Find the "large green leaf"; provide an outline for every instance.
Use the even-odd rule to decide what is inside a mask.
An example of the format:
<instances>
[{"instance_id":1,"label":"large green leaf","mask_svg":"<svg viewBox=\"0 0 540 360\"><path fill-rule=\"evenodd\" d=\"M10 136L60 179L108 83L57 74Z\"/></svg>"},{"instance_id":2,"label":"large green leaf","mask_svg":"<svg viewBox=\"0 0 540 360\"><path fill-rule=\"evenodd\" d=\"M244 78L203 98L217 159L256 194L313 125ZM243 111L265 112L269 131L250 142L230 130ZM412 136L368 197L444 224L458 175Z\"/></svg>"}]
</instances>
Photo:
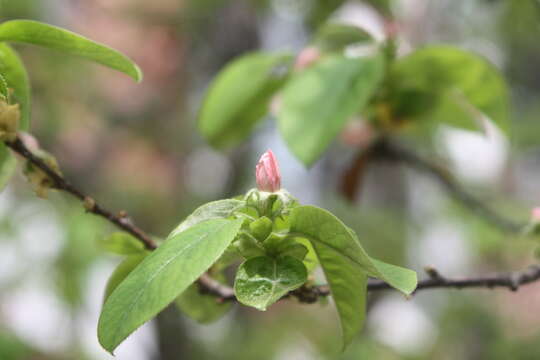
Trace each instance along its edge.
<instances>
[{"instance_id":1,"label":"large green leaf","mask_svg":"<svg viewBox=\"0 0 540 360\"><path fill-rule=\"evenodd\" d=\"M169 238L201 222L212 219L216 219L227 218L231 216L233 212L245 206L245 202L241 200L229 199L225 199L206 203L198 208L175 228L169 236Z\"/></svg>"},{"instance_id":2,"label":"large green leaf","mask_svg":"<svg viewBox=\"0 0 540 360\"><path fill-rule=\"evenodd\" d=\"M100 240L99 243L104 250L109 252L121 255L129 255L140 254L145 252L145 247L143 243L131 235L125 232L116 232Z\"/></svg>"},{"instance_id":3,"label":"large green leaf","mask_svg":"<svg viewBox=\"0 0 540 360\"><path fill-rule=\"evenodd\" d=\"M381 262L370 257L363 248L357 238L353 231L344 224L336 217L326 210L313 206L305 205L293 209L290 219L291 225L291 231L293 234L297 233L307 237L315 247L320 245L331 248L345 256L351 261L357 264L370 276L378 278L388 283L393 287L408 295L415 289L417 280L415 271L388 264Z\"/></svg>"},{"instance_id":4,"label":"large green leaf","mask_svg":"<svg viewBox=\"0 0 540 360\"><path fill-rule=\"evenodd\" d=\"M273 95L283 84L287 77L288 69L292 56L284 54L272 54L257 52L242 56L225 67L211 85L205 97L199 116L199 128L201 133L211 145L220 148L233 146L246 138L260 119L267 113L270 101Z\"/></svg>"},{"instance_id":5,"label":"large green leaf","mask_svg":"<svg viewBox=\"0 0 540 360\"><path fill-rule=\"evenodd\" d=\"M125 278L140 264L147 254L143 253L139 253L141 254L127 256L116 268L111 275L108 280L105 288L104 297L104 303L112 293Z\"/></svg>"},{"instance_id":6,"label":"large green leaf","mask_svg":"<svg viewBox=\"0 0 540 360\"><path fill-rule=\"evenodd\" d=\"M342 326L344 345L348 344L361 327L364 319L364 313L367 275L379 278L387 282L392 286L406 294L410 294L415 289L417 281L415 272L407 269L384 263L369 257L352 231L330 212L313 206L301 206L292 210L290 218L292 234L303 236L310 240L317 255L326 277L336 304Z\"/></svg>"},{"instance_id":7,"label":"large green leaf","mask_svg":"<svg viewBox=\"0 0 540 360\"><path fill-rule=\"evenodd\" d=\"M281 107L278 118L279 128L290 150L305 164L309 166L316 161L339 133L349 118L356 113L362 110L376 89L383 76L383 59L380 55L357 58L351 58L338 55L334 55L323 59L312 66L292 77L283 90Z\"/></svg>"},{"instance_id":8,"label":"large green leaf","mask_svg":"<svg viewBox=\"0 0 540 360\"><path fill-rule=\"evenodd\" d=\"M229 301L225 302L221 302L217 301L216 297L210 294L206 294L201 292L197 284L191 284L175 301L176 306L186 315L196 321L204 324L211 323L218 320L230 310L233 303ZM218 280L221 280L225 277L220 275ZM214 274L214 279L216 279Z\"/></svg>"},{"instance_id":9,"label":"large green leaf","mask_svg":"<svg viewBox=\"0 0 540 360\"><path fill-rule=\"evenodd\" d=\"M111 353L123 340L142 324L153 317L170 303L191 284L219 258L237 234L241 225L242 220L232 220L217 219L206 221L198 224L189 229L167 239L163 244L144 259L111 294L105 303L98 323L98 338L101 345Z\"/></svg>"},{"instance_id":10,"label":"large green leaf","mask_svg":"<svg viewBox=\"0 0 540 360\"><path fill-rule=\"evenodd\" d=\"M256 308L262 311L275 302L290 291L296 289L306 282L307 278L307 271L302 261L290 256L286 256L274 258L266 256L260 256L246 260L238 269L236 276L234 287L235 294L239 302Z\"/></svg>"},{"instance_id":11,"label":"large green leaf","mask_svg":"<svg viewBox=\"0 0 540 360\"><path fill-rule=\"evenodd\" d=\"M20 104L21 111L20 126L19 124L20 129L25 131L29 129L30 105L30 88L28 76L25 68L19 57L13 49L6 44L0 43L0 73L4 78L7 83L8 88L12 89L12 93L10 97L10 102Z\"/></svg>"},{"instance_id":12,"label":"large green leaf","mask_svg":"<svg viewBox=\"0 0 540 360\"><path fill-rule=\"evenodd\" d=\"M508 120L508 91L504 80L498 70L485 59L473 53L449 46L428 46L398 60L392 67L390 78L391 90L390 102L395 117L410 120L420 119L429 122L445 123L462 128L472 130L482 130L481 112L488 117L504 131L508 132L509 125Z\"/></svg>"},{"instance_id":13,"label":"large green leaf","mask_svg":"<svg viewBox=\"0 0 540 360\"><path fill-rule=\"evenodd\" d=\"M0 191L4 189L6 185L15 171L17 163L17 161L15 157L6 146L2 143L0 143Z\"/></svg>"},{"instance_id":14,"label":"large green leaf","mask_svg":"<svg viewBox=\"0 0 540 360\"><path fill-rule=\"evenodd\" d=\"M137 81L142 80L142 74L138 66L126 56L115 50L67 30L54 26L35 21L27 20L12 20L0 24L0 41L17 42L28 43L66 52L68 53L86 58L124 73L128 75Z\"/></svg>"}]
</instances>

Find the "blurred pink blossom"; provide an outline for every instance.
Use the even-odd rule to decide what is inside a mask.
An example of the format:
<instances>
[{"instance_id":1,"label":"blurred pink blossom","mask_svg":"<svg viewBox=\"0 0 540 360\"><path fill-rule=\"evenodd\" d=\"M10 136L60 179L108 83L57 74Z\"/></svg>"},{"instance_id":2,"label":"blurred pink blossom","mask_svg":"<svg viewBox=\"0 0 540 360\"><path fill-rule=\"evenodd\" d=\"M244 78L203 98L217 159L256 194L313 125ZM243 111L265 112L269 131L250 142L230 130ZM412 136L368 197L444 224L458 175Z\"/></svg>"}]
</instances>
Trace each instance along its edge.
<instances>
[{"instance_id":1,"label":"blurred pink blossom","mask_svg":"<svg viewBox=\"0 0 540 360\"><path fill-rule=\"evenodd\" d=\"M260 191L275 192L279 190L281 186L281 180L279 168L276 158L271 150L267 150L261 157L256 167L256 178L257 186Z\"/></svg>"},{"instance_id":2,"label":"blurred pink blossom","mask_svg":"<svg viewBox=\"0 0 540 360\"><path fill-rule=\"evenodd\" d=\"M307 47L302 50L298 55L295 62L294 67L297 70L301 70L306 68L311 65L321 57L321 53L319 49L315 47Z\"/></svg>"},{"instance_id":3,"label":"blurred pink blossom","mask_svg":"<svg viewBox=\"0 0 540 360\"><path fill-rule=\"evenodd\" d=\"M531 220L536 222L540 222L540 207L536 207L531 210Z\"/></svg>"},{"instance_id":4,"label":"blurred pink blossom","mask_svg":"<svg viewBox=\"0 0 540 360\"><path fill-rule=\"evenodd\" d=\"M341 133L340 138L343 143L350 146L362 148L365 148L371 144L377 137L377 133L370 123L362 119L354 119L348 122Z\"/></svg>"}]
</instances>

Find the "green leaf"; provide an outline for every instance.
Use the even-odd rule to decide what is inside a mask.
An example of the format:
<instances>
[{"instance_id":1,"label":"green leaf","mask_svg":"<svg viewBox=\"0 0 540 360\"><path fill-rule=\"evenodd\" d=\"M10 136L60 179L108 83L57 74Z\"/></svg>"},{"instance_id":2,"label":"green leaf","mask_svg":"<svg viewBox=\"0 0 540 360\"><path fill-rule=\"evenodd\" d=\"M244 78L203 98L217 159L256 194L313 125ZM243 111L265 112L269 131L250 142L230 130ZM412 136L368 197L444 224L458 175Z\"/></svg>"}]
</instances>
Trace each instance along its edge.
<instances>
[{"instance_id":1,"label":"green leaf","mask_svg":"<svg viewBox=\"0 0 540 360\"><path fill-rule=\"evenodd\" d=\"M147 254L143 253L144 254L131 255L126 257L116 268L109 278L107 282L104 294L104 303L112 293L125 278L140 264Z\"/></svg>"},{"instance_id":2,"label":"green leaf","mask_svg":"<svg viewBox=\"0 0 540 360\"><path fill-rule=\"evenodd\" d=\"M282 96L282 105L278 118L279 129L287 145L297 158L307 165L312 165L321 155L339 133L349 118L363 109L381 81L384 69L382 56L374 56L358 58L350 58L338 55L334 55L323 59L312 66L294 76L283 89Z\"/></svg>"},{"instance_id":3,"label":"green leaf","mask_svg":"<svg viewBox=\"0 0 540 360\"><path fill-rule=\"evenodd\" d=\"M142 242L138 240L131 235L127 233L123 232L116 232L103 239L101 239L100 244L102 248L106 251L117 254L122 255L128 255L139 254L145 252L145 248Z\"/></svg>"},{"instance_id":4,"label":"green leaf","mask_svg":"<svg viewBox=\"0 0 540 360\"><path fill-rule=\"evenodd\" d=\"M347 24L337 23L328 23L319 28L313 40L314 46L325 52L343 51L349 45L374 42L373 37L366 31L356 26Z\"/></svg>"},{"instance_id":5,"label":"green leaf","mask_svg":"<svg viewBox=\"0 0 540 360\"><path fill-rule=\"evenodd\" d=\"M235 145L245 139L251 132L259 120L267 113L272 96L285 82L292 57L286 54L272 54L257 52L245 55L228 64L218 75L210 87L203 102L199 117L199 129L201 133L211 145L217 148L225 148Z\"/></svg>"},{"instance_id":6,"label":"green leaf","mask_svg":"<svg viewBox=\"0 0 540 360\"><path fill-rule=\"evenodd\" d=\"M230 310L232 306L232 302L218 302L216 297L212 295L202 293L197 285L192 283L175 301L176 306L186 315L196 321L203 324L211 323L218 320L220 318ZM221 278L225 278L222 275Z\"/></svg>"},{"instance_id":7,"label":"green leaf","mask_svg":"<svg viewBox=\"0 0 540 360\"><path fill-rule=\"evenodd\" d=\"M245 200L225 199L206 203L198 208L175 228L169 236L169 238L199 223L207 220L228 218L233 215L234 212L245 206Z\"/></svg>"},{"instance_id":8,"label":"green leaf","mask_svg":"<svg viewBox=\"0 0 540 360\"><path fill-rule=\"evenodd\" d=\"M117 51L72 32L58 27L35 21L27 20L12 20L0 24L0 41L17 42L26 43L43 46L52 49L61 51L88 59L124 73L130 76L138 82L142 80L142 74L139 68L134 62L124 55Z\"/></svg>"},{"instance_id":9,"label":"green leaf","mask_svg":"<svg viewBox=\"0 0 540 360\"><path fill-rule=\"evenodd\" d=\"M107 300L102 310L98 326L98 338L101 345L111 353L124 339L145 322L153 317L175 299L220 257L239 231L242 221L234 220L214 219L197 224L189 229L167 239L163 244L144 259L113 292Z\"/></svg>"},{"instance_id":10,"label":"green leaf","mask_svg":"<svg viewBox=\"0 0 540 360\"><path fill-rule=\"evenodd\" d=\"M273 257L284 256L291 256L296 258L300 260L304 260L309 251L307 246L306 246L300 242L303 239L296 237L287 237L283 238L282 236L272 233L263 243L264 247L268 255Z\"/></svg>"},{"instance_id":11,"label":"green leaf","mask_svg":"<svg viewBox=\"0 0 540 360\"><path fill-rule=\"evenodd\" d=\"M12 93L10 97L10 102L20 104L21 111L20 126L19 124L20 129L26 131L29 129L30 120L30 112L31 98L29 80L26 70L17 53L8 45L0 43L0 73L4 78L8 85L8 88L12 89Z\"/></svg>"},{"instance_id":12,"label":"green leaf","mask_svg":"<svg viewBox=\"0 0 540 360\"><path fill-rule=\"evenodd\" d=\"M311 242L307 239L299 237L298 237L294 240L306 247L308 251L304 258L303 262L306 267L308 271L308 274L311 274L320 264L319 260Z\"/></svg>"},{"instance_id":13,"label":"green leaf","mask_svg":"<svg viewBox=\"0 0 540 360\"><path fill-rule=\"evenodd\" d=\"M11 177L14 173L17 165L17 161L15 157L6 146L4 143L0 143L0 192L4 189Z\"/></svg>"},{"instance_id":14,"label":"green leaf","mask_svg":"<svg viewBox=\"0 0 540 360\"><path fill-rule=\"evenodd\" d=\"M378 278L385 281L393 287L407 295L411 294L416 287L416 273L411 270L388 264L372 258L368 255L361 245L353 231L344 224L336 217L326 210L313 206L306 205L295 208L291 213L291 232L300 236L304 236L310 240L318 254L317 247L327 247L332 249L361 267L369 276Z\"/></svg>"},{"instance_id":15,"label":"green leaf","mask_svg":"<svg viewBox=\"0 0 540 360\"><path fill-rule=\"evenodd\" d=\"M239 254L246 259L260 256L265 255L265 250L260 242L258 241L250 235L245 233L239 235L238 239L234 244Z\"/></svg>"},{"instance_id":16,"label":"green leaf","mask_svg":"<svg viewBox=\"0 0 540 360\"><path fill-rule=\"evenodd\" d=\"M249 259L240 265L237 272L234 287L235 295L240 303L257 308L258 310L265 311L267 307L277 301L288 292L297 288L306 282L307 278L307 270L301 261L295 258L288 256L273 258L265 256L261 256Z\"/></svg>"},{"instance_id":17,"label":"green leaf","mask_svg":"<svg viewBox=\"0 0 540 360\"><path fill-rule=\"evenodd\" d=\"M286 239L282 240L275 250L279 256L290 256L298 259L302 261L305 259L309 251L307 247L304 245L291 238Z\"/></svg>"},{"instance_id":18,"label":"green leaf","mask_svg":"<svg viewBox=\"0 0 540 360\"><path fill-rule=\"evenodd\" d=\"M379 278L406 294L410 294L415 288L417 283L415 272L407 269L384 263L369 257L352 231L330 212L313 206L300 206L292 210L290 218L292 234L305 237L311 242L330 286L340 318L345 346L350 343L354 336L360 329L364 320L367 275Z\"/></svg>"},{"instance_id":19,"label":"green leaf","mask_svg":"<svg viewBox=\"0 0 540 360\"><path fill-rule=\"evenodd\" d=\"M250 233L259 241L263 241L269 236L272 231L273 223L267 216L263 216L252 222L249 225Z\"/></svg>"},{"instance_id":20,"label":"green leaf","mask_svg":"<svg viewBox=\"0 0 540 360\"><path fill-rule=\"evenodd\" d=\"M390 103L395 117L410 120L421 120L425 122L444 123L473 131L483 130L481 113L486 114L503 132L508 132L509 128L508 110L509 106L508 91L504 80L498 70L484 58L473 53L449 46L429 46L414 52L396 61L390 73L390 80L391 88Z\"/></svg>"}]
</instances>

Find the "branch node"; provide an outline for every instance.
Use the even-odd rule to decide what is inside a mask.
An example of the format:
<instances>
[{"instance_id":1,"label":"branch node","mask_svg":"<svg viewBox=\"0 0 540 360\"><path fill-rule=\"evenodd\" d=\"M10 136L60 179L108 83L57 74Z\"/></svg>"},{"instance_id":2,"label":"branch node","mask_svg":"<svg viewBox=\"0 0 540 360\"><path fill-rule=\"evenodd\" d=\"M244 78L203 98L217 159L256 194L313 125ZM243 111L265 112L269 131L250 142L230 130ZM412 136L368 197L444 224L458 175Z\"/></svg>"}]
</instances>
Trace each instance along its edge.
<instances>
[{"instance_id":1,"label":"branch node","mask_svg":"<svg viewBox=\"0 0 540 360\"><path fill-rule=\"evenodd\" d=\"M299 288L295 290L293 290L290 294L297 298L300 302L309 304L317 302L319 298L320 294L317 288L303 285Z\"/></svg>"},{"instance_id":2,"label":"branch node","mask_svg":"<svg viewBox=\"0 0 540 360\"><path fill-rule=\"evenodd\" d=\"M86 196L83 201L83 205L87 212L91 212L94 211L96 204L95 200L92 198L88 196Z\"/></svg>"},{"instance_id":3,"label":"branch node","mask_svg":"<svg viewBox=\"0 0 540 360\"><path fill-rule=\"evenodd\" d=\"M509 280L509 289L514 292L518 290L520 285L520 283L519 274L513 273L511 273L508 280Z\"/></svg>"},{"instance_id":4,"label":"branch node","mask_svg":"<svg viewBox=\"0 0 540 360\"><path fill-rule=\"evenodd\" d=\"M438 271L434 266L429 265L424 267L424 270L429 277L430 278L434 280L444 281L445 279Z\"/></svg>"}]
</instances>

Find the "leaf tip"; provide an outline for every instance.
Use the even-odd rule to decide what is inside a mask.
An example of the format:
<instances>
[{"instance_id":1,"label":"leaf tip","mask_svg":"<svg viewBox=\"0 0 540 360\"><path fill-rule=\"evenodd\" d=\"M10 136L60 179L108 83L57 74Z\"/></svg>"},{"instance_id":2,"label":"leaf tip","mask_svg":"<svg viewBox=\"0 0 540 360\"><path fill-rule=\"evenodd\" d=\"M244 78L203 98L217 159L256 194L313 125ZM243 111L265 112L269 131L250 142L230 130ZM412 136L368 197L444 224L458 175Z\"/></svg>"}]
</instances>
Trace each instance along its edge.
<instances>
[{"instance_id":1,"label":"leaf tip","mask_svg":"<svg viewBox=\"0 0 540 360\"><path fill-rule=\"evenodd\" d=\"M342 334L342 341L341 350L340 348L341 353L344 353L345 351L352 342L354 340L354 336L352 335L348 335L348 336L343 333Z\"/></svg>"},{"instance_id":2,"label":"leaf tip","mask_svg":"<svg viewBox=\"0 0 540 360\"><path fill-rule=\"evenodd\" d=\"M141 83L143 79L144 76L142 71L141 69L136 63L132 62L133 68L131 72L130 70L129 76L133 78L136 82L137 83Z\"/></svg>"},{"instance_id":3,"label":"leaf tip","mask_svg":"<svg viewBox=\"0 0 540 360\"><path fill-rule=\"evenodd\" d=\"M293 153L295 156L302 164L306 169L310 169L317 161L319 158L319 156L306 156L306 154L301 154L303 153L299 152L293 150Z\"/></svg>"},{"instance_id":4,"label":"leaf tip","mask_svg":"<svg viewBox=\"0 0 540 360\"><path fill-rule=\"evenodd\" d=\"M406 269L410 271L410 282L408 286L404 286L401 290L403 292L407 299L409 299L414 291L416 290L418 283L417 273L415 271Z\"/></svg>"}]
</instances>

